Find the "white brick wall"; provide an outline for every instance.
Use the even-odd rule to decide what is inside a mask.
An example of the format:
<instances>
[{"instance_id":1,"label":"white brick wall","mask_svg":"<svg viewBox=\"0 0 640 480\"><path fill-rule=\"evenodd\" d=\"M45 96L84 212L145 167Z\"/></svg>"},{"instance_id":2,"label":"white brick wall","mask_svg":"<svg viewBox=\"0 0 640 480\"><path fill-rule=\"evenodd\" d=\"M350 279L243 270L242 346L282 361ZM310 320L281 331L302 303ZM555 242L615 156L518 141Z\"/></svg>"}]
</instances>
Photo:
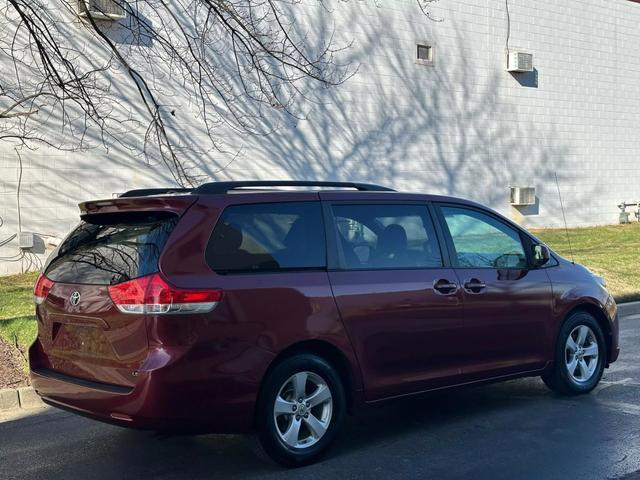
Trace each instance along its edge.
<instances>
[{"instance_id":1,"label":"white brick wall","mask_svg":"<svg viewBox=\"0 0 640 480\"><path fill-rule=\"evenodd\" d=\"M558 176L570 225L617 223L619 201L640 200L640 134L640 58L635 53L640 47L640 4L624 0L509 0L511 19L510 48L531 51L537 71L537 86L524 86L505 70L506 13L504 0L441 0L432 13L444 21L430 22L421 15L413 0L381 0L376 8L372 0L344 3L336 0L331 3L337 42L355 42L342 58L361 64L358 73L339 88L311 92L319 103L306 105L308 119L273 118L278 132L262 138L221 133L228 151L241 153L226 170L212 175L218 179L286 178L355 180L375 182L407 190L449 194L473 199L489 205L530 226L560 226L561 218L554 174ZM107 197L131 188L171 184L171 177L162 167L117 149L67 153L43 149L22 152L24 162L21 201L22 230L61 236L78 220L76 203L90 198ZM0 145L0 215L5 223L0 229L0 241L17 231L16 195L18 158L11 147ZM519 212L508 207L508 185L536 185L540 208ZM191 157L206 175L228 163L229 155L209 152ZM413 63L415 44L426 40L436 45L436 64L432 67ZM311 0L304 1L304 21L317 31L327 19L327 11ZM187 135L183 147L190 148L204 138L196 120L179 126ZM20 269L20 262L0 261L0 274ZM16 245L0 248L0 258L16 254ZM184 99L171 99L178 106L189 103Z\"/></svg>"}]
</instances>

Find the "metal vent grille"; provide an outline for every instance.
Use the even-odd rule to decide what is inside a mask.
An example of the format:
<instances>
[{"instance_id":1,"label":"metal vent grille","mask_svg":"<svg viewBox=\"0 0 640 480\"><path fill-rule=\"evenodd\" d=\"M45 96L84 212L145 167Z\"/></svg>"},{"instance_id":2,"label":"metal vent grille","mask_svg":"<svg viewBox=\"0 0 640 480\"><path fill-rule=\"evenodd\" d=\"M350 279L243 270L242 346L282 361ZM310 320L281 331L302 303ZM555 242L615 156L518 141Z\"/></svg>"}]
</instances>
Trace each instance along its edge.
<instances>
[{"instance_id":1,"label":"metal vent grille","mask_svg":"<svg viewBox=\"0 0 640 480\"><path fill-rule=\"evenodd\" d=\"M510 204L514 206L521 206L534 205L536 201L535 187L510 187Z\"/></svg>"},{"instance_id":2,"label":"metal vent grille","mask_svg":"<svg viewBox=\"0 0 640 480\"><path fill-rule=\"evenodd\" d=\"M507 70L513 72L529 72L533 71L533 54L524 52L512 52L508 54L507 63Z\"/></svg>"},{"instance_id":3,"label":"metal vent grille","mask_svg":"<svg viewBox=\"0 0 640 480\"><path fill-rule=\"evenodd\" d=\"M519 68L523 70L529 71L533 69L533 55L531 54L523 53L519 52L517 55L518 60L517 60Z\"/></svg>"},{"instance_id":4,"label":"metal vent grille","mask_svg":"<svg viewBox=\"0 0 640 480\"><path fill-rule=\"evenodd\" d=\"M434 45L427 43L418 43L416 46L415 56L414 59L415 63L425 65L433 65L434 59Z\"/></svg>"},{"instance_id":5,"label":"metal vent grille","mask_svg":"<svg viewBox=\"0 0 640 480\"><path fill-rule=\"evenodd\" d=\"M35 243L34 238L34 234L30 232L20 232L19 237L19 248L22 249L31 249L33 248Z\"/></svg>"},{"instance_id":6,"label":"metal vent grille","mask_svg":"<svg viewBox=\"0 0 640 480\"><path fill-rule=\"evenodd\" d=\"M418 60L430 61L431 59L431 47L426 45L417 45L417 56Z\"/></svg>"}]
</instances>

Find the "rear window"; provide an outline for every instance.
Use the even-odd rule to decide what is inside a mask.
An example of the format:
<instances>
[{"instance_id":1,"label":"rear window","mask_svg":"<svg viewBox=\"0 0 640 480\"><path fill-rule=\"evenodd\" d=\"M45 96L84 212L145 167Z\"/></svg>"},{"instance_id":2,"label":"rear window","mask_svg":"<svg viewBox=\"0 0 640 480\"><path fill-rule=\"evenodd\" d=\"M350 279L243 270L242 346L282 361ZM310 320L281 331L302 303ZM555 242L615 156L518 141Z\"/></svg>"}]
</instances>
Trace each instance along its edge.
<instances>
[{"instance_id":1,"label":"rear window","mask_svg":"<svg viewBox=\"0 0 640 480\"><path fill-rule=\"evenodd\" d=\"M226 208L214 229L207 248L206 257L209 266L215 271L222 273L256 271L272 271L298 269L323 269L326 265L325 239L321 208L319 202L297 202L293 203L282 203L239 205Z\"/></svg>"},{"instance_id":2,"label":"rear window","mask_svg":"<svg viewBox=\"0 0 640 480\"><path fill-rule=\"evenodd\" d=\"M45 270L47 277L56 282L104 285L112 285L157 272L159 257L170 234L177 222L177 215L162 213L146 213L107 215L92 217L83 220L52 255Z\"/></svg>"}]
</instances>

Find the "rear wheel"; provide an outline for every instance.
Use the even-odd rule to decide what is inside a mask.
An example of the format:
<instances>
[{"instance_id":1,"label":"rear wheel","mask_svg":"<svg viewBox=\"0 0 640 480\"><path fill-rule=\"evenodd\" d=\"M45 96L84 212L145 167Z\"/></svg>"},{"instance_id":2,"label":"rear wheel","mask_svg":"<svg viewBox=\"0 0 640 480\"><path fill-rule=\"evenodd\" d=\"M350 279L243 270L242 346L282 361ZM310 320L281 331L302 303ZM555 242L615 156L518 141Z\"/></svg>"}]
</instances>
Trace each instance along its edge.
<instances>
[{"instance_id":1,"label":"rear wheel","mask_svg":"<svg viewBox=\"0 0 640 480\"><path fill-rule=\"evenodd\" d=\"M256 420L261 444L267 454L278 463L288 466L302 466L313 462L329 447L343 422L346 404L344 390L340 377L332 366L320 357L308 354L302 354L285 359L270 372L265 380L258 403Z\"/></svg>"},{"instance_id":2,"label":"rear wheel","mask_svg":"<svg viewBox=\"0 0 640 480\"><path fill-rule=\"evenodd\" d=\"M590 314L586 312L578 312L573 314L566 320L561 329L558 338L556 348L554 366L552 371L541 377L547 386L557 393L569 395L588 393L598 384L602 376L607 354L603 333L596 319Z\"/></svg>"}]
</instances>

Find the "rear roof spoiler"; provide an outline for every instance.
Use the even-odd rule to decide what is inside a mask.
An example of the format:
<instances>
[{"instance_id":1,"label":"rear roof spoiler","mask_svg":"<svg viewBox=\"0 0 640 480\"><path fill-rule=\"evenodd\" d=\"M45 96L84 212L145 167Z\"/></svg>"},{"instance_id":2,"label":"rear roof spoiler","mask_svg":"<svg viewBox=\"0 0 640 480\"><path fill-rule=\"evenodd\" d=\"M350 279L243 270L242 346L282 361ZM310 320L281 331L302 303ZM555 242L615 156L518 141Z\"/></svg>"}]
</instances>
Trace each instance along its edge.
<instances>
[{"instance_id":1,"label":"rear roof spoiler","mask_svg":"<svg viewBox=\"0 0 640 480\"><path fill-rule=\"evenodd\" d=\"M175 213L179 215L188 209L198 198L194 196L187 196L183 195L171 197L165 196L149 196L154 194L149 194L146 196L138 196L138 198L122 198L122 197L110 199L96 200L83 202L79 204L81 216L105 214L117 214L129 212L148 212L167 211Z\"/></svg>"},{"instance_id":2,"label":"rear roof spoiler","mask_svg":"<svg viewBox=\"0 0 640 480\"><path fill-rule=\"evenodd\" d=\"M246 188L292 187L312 187L335 188L346 188L355 189L359 191L394 191L393 189L379 185L353 182L304 181L282 180L267 180L265 181L241 181L211 182L203 184L195 188L174 188L176 187L162 188L138 189L128 191L120 195L120 198L125 197L136 197L179 193L204 194L225 194L231 191Z\"/></svg>"},{"instance_id":3,"label":"rear roof spoiler","mask_svg":"<svg viewBox=\"0 0 640 480\"><path fill-rule=\"evenodd\" d=\"M189 193L194 189L190 188L180 188L173 187L169 188L160 188L138 189L131 190L124 193L118 196L119 198L132 197L139 197L157 195L167 194L182 193Z\"/></svg>"}]
</instances>

